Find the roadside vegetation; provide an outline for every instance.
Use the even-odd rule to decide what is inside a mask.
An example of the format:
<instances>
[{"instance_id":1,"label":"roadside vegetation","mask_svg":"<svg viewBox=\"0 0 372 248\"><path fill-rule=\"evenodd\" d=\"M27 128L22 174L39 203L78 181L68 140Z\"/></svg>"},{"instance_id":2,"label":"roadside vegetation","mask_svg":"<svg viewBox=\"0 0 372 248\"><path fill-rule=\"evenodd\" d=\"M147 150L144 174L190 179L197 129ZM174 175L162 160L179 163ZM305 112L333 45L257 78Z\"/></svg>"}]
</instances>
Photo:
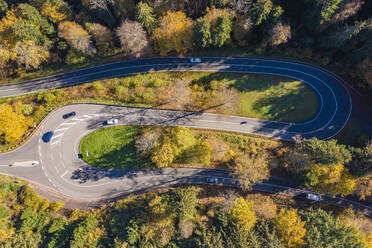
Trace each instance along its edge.
<instances>
[{"instance_id":1,"label":"roadside vegetation","mask_svg":"<svg viewBox=\"0 0 372 248\"><path fill-rule=\"evenodd\" d=\"M126 105L134 105L172 109L208 112L282 121L306 121L315 115L318 109L318 100L315 92L304 84L284 78L261 75L251 75L231 73L183 72L173 72L171 73L154 73L103 80L76 86L53 90L42 90L37 93L6 99L1 99L0 110L0 151L5 150L18 144L47 113L54 108L63 104L74 102L91 102L112 103Z\"/></svg>"},{"instance_id":2,"label":"roadside vegetation","mask_svg":"<svg viewBox=\"0 0 372 248\"><path fill-rule=\"evenodd\" d=\"M295 145L287 143L254 136L216 131L179 127L118 126L95 131L84 137L80 145L80 152L84 160L91 165L101 168L117 168L121 169L136 168L155 168L191 166L198 167L220 168L232 170L231 174L239 183L242 189L249 191L253 184L269 178L270 174L285 177L298 186L304 186L321 193L344 196L354 194L363 199L372 200L372 143L362 148L347 147L344 145L338 144L336 140L322 141L315 139L298 139Z\"/></svg>"},{"instance_id":3,"label":"roadside vegetation","mask_svg":"<svg viewBox=\"0 0 372 248\"><path fill-rule=\"evenodd\" d=\"M91 210L81 210L64 208L64 204L60 202L52 203L40 197L22 181L0 175L0 247L77 247L199 247L213 248L220 247L289 247L355 247L368 248L372 245L371 219L349 209L343 210L336 208L332 209L319 203L311 203L307 201L276 195L267 195L254 192L248 194L231 189L211 187L182 187L134 196Z\"/></svg>"}]
</instances>

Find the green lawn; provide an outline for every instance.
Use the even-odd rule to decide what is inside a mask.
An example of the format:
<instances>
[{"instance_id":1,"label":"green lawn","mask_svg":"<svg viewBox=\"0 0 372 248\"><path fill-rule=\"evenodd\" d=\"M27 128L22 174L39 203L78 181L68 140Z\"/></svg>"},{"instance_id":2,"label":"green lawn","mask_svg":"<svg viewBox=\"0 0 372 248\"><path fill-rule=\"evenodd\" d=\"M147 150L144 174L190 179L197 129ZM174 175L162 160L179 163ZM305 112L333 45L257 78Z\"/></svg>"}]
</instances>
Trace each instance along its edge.
<instances>
[{"instance_id":1,"label":"green lawn","mask_svg":"<svg viewBox=\"0 0 372 248\"><path fill-rule=\"evenodd\" d=\"M191 75L192 80L195 82L207 83L213 80L220 82L224 82L235 88L239 91L239 107L237 112L229 113L245 117L264 119L288 122L299 122L309 120L317 113L319 104L317 95L312 89L303 83L286 78L277 76L252 74L230 73L193 72Z\"/></svg>"},{"instance_id":2,"label":"green lawn","mask_svg":"<svg viewBox=\"0 0 372 248\"><path fill-rule=\"evenodd\" d=\"M136 157L134 142L134 137L138 131L142 128L138 126L116 126L95 131L84 137L80 144L79 150L82 155L84 160L91 165L101 168L110 168L127 169L143 167L145 162Z\"/></svg>"}]
</instances>

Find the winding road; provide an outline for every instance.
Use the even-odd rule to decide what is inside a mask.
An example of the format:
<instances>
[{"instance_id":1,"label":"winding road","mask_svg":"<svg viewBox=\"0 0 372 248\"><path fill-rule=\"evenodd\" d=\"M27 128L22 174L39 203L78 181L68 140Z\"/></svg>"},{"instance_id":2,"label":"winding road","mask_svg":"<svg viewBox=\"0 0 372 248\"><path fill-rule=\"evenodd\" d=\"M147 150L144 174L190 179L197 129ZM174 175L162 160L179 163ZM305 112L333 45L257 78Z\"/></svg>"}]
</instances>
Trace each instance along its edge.
<instances>
[{"instance_id":1,"label":"winding road","mask_svg":"<svg viewBox=\"0 0 372 248\"><path fill-rule=\"evenodd\" d=\"M352 107L350 95L345 87L338 78L322 70L308 65L276 60L232 58L202 58L202 63L190 63L188 58L151 58L114 63L15 84L4 85L0 86L0 97L12 96L34 92L40 89L48 89L73 85L100 79L140 73L162 71L208 71L254 73L286 76L303 82L310 86L318 94L320 105L318 112L314 118L302 123L287 123L246 118L234 116L222 116L207 113L164 110L149 108L131 107L97 104L75 104L66 106L51 113L25 144L13 151L0 154L0 173L18 177L24 179L64 198L66 202L71 200L85 202L102 200L157 187L184 184L205 184L207 177L217 177L219 185L238 187L226 170L195 168L176 168L141 170L108 170L93 168L78 157L78 147L81 139L90 132L103 128L103 121L116 117L119 121L118 125L146 125L183 126L255 134L283 140L291 141L293 136L299 134L305 138L315 137L322 139L328 139L340 132L349 119ZM273 178L253 187L258 190L297 196L302 196L309 191L287 187L279 178ZM372 218L372 208L357 202L341 198L325 197L324 201L337 206L344 207L351 205ZM46 131L54 131L54 135L49 143L45 143L40 139ZM64 120L62 115L75 110L76 116L70 119Z\"/></svg>"}]
</instances>

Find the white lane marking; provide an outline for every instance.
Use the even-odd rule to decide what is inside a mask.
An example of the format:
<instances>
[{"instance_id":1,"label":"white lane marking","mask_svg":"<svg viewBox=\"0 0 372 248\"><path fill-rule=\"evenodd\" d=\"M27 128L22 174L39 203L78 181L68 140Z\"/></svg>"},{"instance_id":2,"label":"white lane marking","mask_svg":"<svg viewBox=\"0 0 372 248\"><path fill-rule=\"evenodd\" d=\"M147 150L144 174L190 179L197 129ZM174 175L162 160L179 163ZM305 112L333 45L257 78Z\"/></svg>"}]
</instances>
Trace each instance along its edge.
<instances>
[{"instance_id":1,"label":"white lane marking","mask_svg":"<svg viewBox=\"0 0 372 248\"><path fill-rule=\"evenodd\" d=\"M60 127L62 125L74 125L77 123L75 122L65 122L61 124L60 123Z\"/></svg>"},{"instance_id":2,"label":"white lane marking","mask_svg":"<svg viewBox=\"0 0 372 248\"><path fill-rule=\"evenodd\" d=\"M78 121L83 121L88 119L90 118L82 118L84 119L78 118L74 118L71 120Z\"/></svg>"},{"instance_id":3,"label":"white lane marking","mask_svg":"<svg viewBox=\"0 0 372 248\"><path fill-rule=\"evenodd\" d=\"M61 176L62 179L66 174L67 174L70 172L68 170L64 172Z\"/></svg>"},{"instance_id":4,"label":"white lane marking","mask_svg":"<svg viewBox=\"0 0 372 248\"><path fill-rule=\"evenodd\" d=\"M56 135L51 138L51 140L55 139L64 135L64 133L62 133L57 135Z\"/></svg>"},{"instance_id":5,"label":"white lane marking","mask_svg":"<svg viewBox=\"0 0 372 248\"><path fill-rule=\"evenodd\" d=\"M63 161L61 159L61 163L63 167L63 168L67 168L66 167Z\"/></svg>"},{"instance_id":6,"label":"white lane marking","mask_svg":"<svg viewBox=\"0 0 372 248\"><path fill-rule=\"evenodd\" d=\"M61 141L59 140L56 141L50 144L52 149L53 148L55 148L53 147Z\"/></svg>"},{"instance_id":7,"label":"white lane marking","mask_svg":"<svg viewBox=\"0 0 372 248\"><path fill-rule=\"evenodd\" d=\"M64 130L68 130L70 128L59 128L61 129L56 129L55 132L64 131Z\"/></svg>"},{"instance_id":8,"label":"white lane marking","mask_svg":"<svg viewBox=\"0 0 372 248\"><path fill-rule=\"evenodd\" d=\"M57 173L59 173L58 167L56 166L53 167L56 169Z\"/></svg>"},{"instance_id":9,"label":"white lane marking","mask_svg":"<svg viewBox=\"0 0 372 248\"><path fill-rule=\"evenodd\" d=\"M39 163L39 161L16 161L12 163L11 166L7 165L10 167L30 167L37 166Z\"/></svg>"}]
</instances>

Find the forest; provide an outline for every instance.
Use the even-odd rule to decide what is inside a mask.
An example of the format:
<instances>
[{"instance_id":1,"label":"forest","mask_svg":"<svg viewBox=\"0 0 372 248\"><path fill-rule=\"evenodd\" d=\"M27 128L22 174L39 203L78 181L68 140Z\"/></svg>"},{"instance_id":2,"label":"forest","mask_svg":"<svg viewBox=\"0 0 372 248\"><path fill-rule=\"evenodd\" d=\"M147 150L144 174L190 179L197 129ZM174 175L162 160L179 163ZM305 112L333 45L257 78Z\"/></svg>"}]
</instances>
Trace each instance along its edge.
<instances>
[{"instance_id":1,"label":"forest","mask_svg":"<svg viewBox=\"0 0 372 248\"><path fill-rule=\"evenodd\" d=\"M52 203L38 195L22 181L0 176L0 247L20 248L25 247L113 247L118 248L141 247L202 247L206 248L243 247L271 248L300 247L371 247L372 235L370 227L372 223L370 219L349 209L344 210L328 208L320 204L314 204L277 195L266 195L254 192L247 194L235 190L222 188L218 190L213 187L181 187L174 189L162 190L128 198L91 210L66 209L61 202Z\"/></svg>"},{"instance_id":2,"label":"forest","mask_svg":"<svg viewBox=\"0 0 372 248\"><path fill-rule=\"evenodd\" d=\"M270 56L295 59L325 66L342 75L363 92L368 92L372 85L371 33L372 27L371 14L372 2L360 0L148 0L141 1L123 0L0 0L0 67L2 82L32 78L91 65L127 58L150 56L183 55L235 56Z\"/></svg>"}]
</instances>

